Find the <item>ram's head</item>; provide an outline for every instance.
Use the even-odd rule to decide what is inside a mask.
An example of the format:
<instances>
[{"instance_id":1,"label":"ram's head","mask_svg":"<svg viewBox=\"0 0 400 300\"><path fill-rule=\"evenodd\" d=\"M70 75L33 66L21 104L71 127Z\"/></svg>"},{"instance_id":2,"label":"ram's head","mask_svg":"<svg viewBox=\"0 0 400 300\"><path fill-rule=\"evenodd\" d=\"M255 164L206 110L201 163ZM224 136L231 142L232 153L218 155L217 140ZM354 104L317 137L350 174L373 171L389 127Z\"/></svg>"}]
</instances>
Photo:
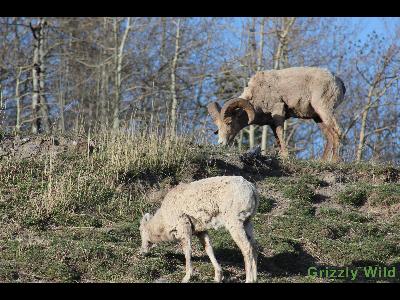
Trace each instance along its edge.
<instances>
[{"instance_id":1,"label":"ram's head","mask_svg":"<svg viewBox=\"0 0 400 300\"><path fill-rule=\"evenodd\" d=\"M218 128L214 133L219 135L218 143L224 145L231 145L233 142L235 137L240 130L246 126L252 124L255 118L255 112L253 107L251 103L247 100L239 98L235 98L230 100L225 103L222 109L217 102L210 103L208 106L208 111Z\"/></svg>"},{"instance_id":2,"label":"ram's head","mask_svg":"<svg viewBox=\"0 0 400 300\"><path fill-rule=\"evenodd\" d=\"M148 254L149 250L152 248L153 244L151 238L151 234L147 225L150 220L153 217L148 213L146 213L142 218L140 224L139 230L140 230L141 239L142 243L141 245L140 254L144 256Z\"/></svg>"}]
</instances>

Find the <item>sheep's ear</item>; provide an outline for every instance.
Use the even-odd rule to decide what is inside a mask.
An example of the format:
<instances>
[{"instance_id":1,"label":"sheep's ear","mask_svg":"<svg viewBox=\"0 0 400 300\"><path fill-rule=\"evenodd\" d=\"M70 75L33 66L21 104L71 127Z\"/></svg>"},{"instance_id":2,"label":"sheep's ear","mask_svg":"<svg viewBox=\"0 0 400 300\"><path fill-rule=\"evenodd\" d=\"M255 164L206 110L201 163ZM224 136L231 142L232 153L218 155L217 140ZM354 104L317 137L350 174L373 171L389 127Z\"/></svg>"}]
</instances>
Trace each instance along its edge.
<instances>
[{"instance_id":1,"label":"sheep's ear","mask_svg":"<svg viewBox=\"0 0 400 300\"><path fill-rule=\"evenodd\" d=\"M212 118L215 123L220 120L220 114L221 108L217 102L213 102L213 103L208 104L207 108L209 113L210 114Z\"/></svg>"},{"instance_id":2,"label":"sheep's ear","mask_svg":"<svg viewBox=\"0 0 400 300\"><path fill-rule=\"evenodd\" d=\"M151 217L150 213L146 213L143 217L143 219L145 222L149 221Z\"/></svg>"},{"instance_id":3,"label":"sheep's ear","mask_svg":"<svg viewBox=\"0 0 400 300\"><path fill-rule=\"evenodd\" d=\"M143 215L141 220L140 223L142 225L143 225L150 220L151 216L149 213L147 213Z\"/></svg>"}]
</instances>

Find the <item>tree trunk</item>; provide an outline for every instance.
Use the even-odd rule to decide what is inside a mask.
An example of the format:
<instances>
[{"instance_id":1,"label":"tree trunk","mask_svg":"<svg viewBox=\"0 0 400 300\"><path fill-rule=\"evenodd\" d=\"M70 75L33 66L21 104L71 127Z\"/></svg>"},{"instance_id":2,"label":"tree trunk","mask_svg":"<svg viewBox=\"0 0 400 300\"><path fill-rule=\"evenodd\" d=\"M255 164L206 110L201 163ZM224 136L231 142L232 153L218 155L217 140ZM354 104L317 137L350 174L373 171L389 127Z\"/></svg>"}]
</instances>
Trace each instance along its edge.
<instances>
[{"instance_id":1,"label":"tree trunk","mask_svg":"<svg viewBox=\"0 0 400 300\"><path fill-rule=\"evenodd\" d=\"M261 21L260 30L260 40L258 56L257 67L258 71L261 71L263 68L263 59L264 39L264 30L266 19L266 17L262 17ZM262 154L265 155L266 153L267 148L268 132L268 125L264 125L263 127L262 125L261 147Z\"/></svg>"},{"instance_id":2,"label":"tree trunk","mask_svg":"<svg viewBox=\"0 0 400 300\"><path fill-rule=\"evenodd\" d=\"M356 161L359 162L362 160L364 145L365 145L366 129L368 115L371 103L372 103L372 97L373 89L372 87L369 91L367 98L367 103L364 110L363 111L361 119L361 126L360 130L358 143L356 155Z\"/></svg>"},{"instance_id":3,"label":"tree trunk","mask_svg":"<svg viewBox=\"0 0 400 300\"><path fill-rule=\"evenodd\" d=\"M99 73L100 79L100 98L99 96L100 102L100 121L99 119L102 129L103 127L107 128L108 126L109 118L108 120L107 107L107 81L106 66L104 62L105 58L104 57L104 52L105 52L103 48L101 48L100 53L100 59L99 64L101 64L100 69L100 75ZM107 32L108 28L107 23L107 18L103 18L103 33ZM108 47L108 39L104 39L106 47L107 45Z\"/></svg>"},{"instance_id":4,"label":"tree trunk","mask_svg":"<svg viewBox=\"0 0 400 300\"><path fill-rule=\"evenodd\" d=\"M113 130L118 129L120 125L119 114L120 110L121 94L121 78L122 68L123 52L126 41L130 28L130 16L126 20L126 25L124 33L120 45L118 39L118 34L119 28L117 18L114 19L115 46L115 97L114 101L113 122Z\"/></svg>"},{"instance_id":5,"label":"tree trunk","mask_svg":"<svg viewBox=\"0 0 400 300\"><path fill-rule=\"evenodd\" d=\"M1 82L0 84L0 110L4 109L3 108L3 88Z\"/></svg>"},{"instance_id":6,"label":"tree trunk","mask_svg":"<svg viewBox=\"0 0 400 300\"><path fill-rule=\"evenodd\" d=\"M45 132L49 132L51 128L50 129L49 114L49 109L47 103L45 92L46 92L45 85L46 68L45 59L45 44L46 40L45 35L45 28L47 24L44 18L40 18L40 22L39 24L40 28L39 39L39 57L40 65L39 67L40 71L39 75L40 103L40 114L41 112L43 131Z\"/></svg>"},{"instance_id":7,"label":"tree trunk","mask_svg":"<svg viewBox=\"0 0 400 300\"><path fill-rule=\"evenodd\" d=\"M243 140L243 130L241 130L239 134L238 144L238 148L240 152L242 150Z\"/></svg>"},{"instance_id":8,"label":"tree trunk","mask_svg":"<svg viewBox=\"0 0 400 300\"><path fill-rule=\"evenodd\" d=\"M250 74L248 75L252 76L254 72L257 68L254 63L256 58L256 40L255 36L256 24L256 17L253 17L251 26L249 30L249 41L250 47L249 64ZM249 132L249 145L250 149L254 148L255 144L255 125L251 125L250 124L248 134Z\"/></svg>"},{"instance_id":9,"label":"tree trunk","mask_svg":"<svg viewBox=\"0 0 400 300\"><path fill-rule=\"evenodd\" d=\"M66 132L65 131L65 100L69 90L69 76L70 62L68 58L67 58L63 58L62 63L63 61L63 65L65 72L65 74L62 73L64 72L60 72L60 80L59 87L60 85L59 98L59 111L60 109L58 124L58 130L62 133ZM64 55L67 57L68 51L69 51L71 51L72 47L72 33L69 34L68 45L68 50L67 52L64 47Z\"/></svg>"},{"instance_id":10,"label":"tree trunk","mask_svg":"<svg viewBox=\"0 0 400 300\"><path fill-rule=\"evenodd\" d=\"M274 56L274 66L273 66L275 70L282 69L280 68L285 67L288 62L288 57L285 57L285 62L286 62L285 66L283 63L283 59L285 55L287 56L288 39L288 35L296 19L296 17L292 17L288 19L287 17L283 17L280 31L278 34L278 44L277 49ZM287 130L288 130L288 121L286 120L285 119L283 133L283 139L285 143L286 138L285 138Z\"/></svg>"},{"instance_id":11,"label":"tree trunk","mask_svg":"<svg viewBox=\"0 0 400 300\"><path fill-rule=\"evenodd\" d=\"M35 134L43 130L46 132L48 132L50 128L48 117L48 109L45 96L45 66L44 62L45 58L44 44L45 40L44 35L44 29L46 25L44 18L40 18L39 24L35 25L30 24L30 25L34 39L33 68L32 71L33 91L32 100L32 124L31 131Z\"/></svg>"},{"instance_id":12,"label":"tree trunk","mask_svg":"<svg viewBox=\"0 0 400 300\"><path fill-rule=\"evenodd\" d=\"M288 39L288 35L296 19L296 17L292 17L288 19L285 16L282 21L281 29L279 33L278 34L278 44L276 52L274 58L274 69L280 69L281 67L281 63L284 55L288 56L287 55ZM288 62L288 58L286 56L286 63Z\"/></svg>"},{"instance_id":13,"label":"tree trunk","mask_svg":"<svg viewBox=\"0 0 400 300\"><path fill-rule=\"evenodd\" d=\"M60 114L58 126L60 132L63 133L65 132L65 119L64 114L65 100L65 96L64 96L66 92L64 91L60 91L59 102Z\"/></svg>"},{"instance_id":14,"label":"tree trunk","mask_svg":"<svg viewBox=\"0 0 400 300\"><path fill-rule=\"evenodd\" d=\"M16 121L15 132L18 136L20 134L21 128L21 106L20 87L20 78L22 71L22 67L19 67L19 69L16 80L15 94L16 104Z\"/></svg>"},{"instance_id":15,"label":"tree trunk","mask_svg":"<svg viewBox=\"0 0 400 300\"><path fill-rule=\"evenodd\" d=\"M255 127L254 125L250 125L249 128L249 147L250 149L254 148L255 142Z\"/></svg>"},{"instance_id":16,"label":"tree trunk","mask_svg":"<svg viewBox=\"0 0 400 300\"><path fill-rule=\"evenodd\" d=\"M165 56L166 38L166 19L165 17L161 17L161 25L162 29L161 36L161 42L160 53L161 61L164 62L165 60Z\"/></svg>"},{"instance_id":17,"label":"tree trunk","mask_svg":"<svg viewBox=\"0 0 400 300\"><path fill-rule=\"evenodd\" d=\"M106 65L103 64L101 67L101 87L100 85L101 93L100 101L101 101L100 107L101 115L101 120L102 124L108 127L109 121L108 115L107 112L108 107L107 102L108 97L107 96L108 77L106 71Z\"/></svg>"},{"instance_id":18,"label":"tree trunk","mask_svg":"<svg viewBox=\"0 0 400 300\"><path fill-rule=\"evenodd\" d=\"M172 61L171 72L171 85L170 87L172 99L171 112L171 134L173 137L176 133L177 113L177 111L178 103L176 91L176 72L178 60L178 56L180 49L180 19L178 18L176 25L175 47L175 51L174 56Z\"/></svg>"},{"instance_id":19,"label":"tree trunk","mask_svg":"<svg viewBox=\"0 0 400 300\"><path fill-rule=\"evenodd\" d=\"M31 132L34 134L38 133L41 128L41 119L39 115L40 87L39 81L40 73L39 49L39 39L34 30L33 31L35 37L33 57L32 82L33 87L32 100L32 115Z\"/></svg>"},{"instance_id":20,"label":"tree trunk","mask_svg":"<svg viewBox=\"0 0 400 300\"><path fill-rule=\"evenodd\" d=\"M0 132L1 134L2 125L3 115L2 117L3 113L3 109L6 109L3 106L3 88L1 82L0 83Z\"/></svg>"},{"instance_id":21,"label":"tree trunk","mask_svg":"<svg viewBox=\"0 0 400 300\"><path fill-rule=\"evenodd\" d=\"M365 110L362 115L361 123L361 127L359 137L358 148L357 146L356 161L359 162L360 162L362 158L364 146L365 144L365 137L366 123L368 115L368 111L370 110Z\"/></svg>"}]
</instances>

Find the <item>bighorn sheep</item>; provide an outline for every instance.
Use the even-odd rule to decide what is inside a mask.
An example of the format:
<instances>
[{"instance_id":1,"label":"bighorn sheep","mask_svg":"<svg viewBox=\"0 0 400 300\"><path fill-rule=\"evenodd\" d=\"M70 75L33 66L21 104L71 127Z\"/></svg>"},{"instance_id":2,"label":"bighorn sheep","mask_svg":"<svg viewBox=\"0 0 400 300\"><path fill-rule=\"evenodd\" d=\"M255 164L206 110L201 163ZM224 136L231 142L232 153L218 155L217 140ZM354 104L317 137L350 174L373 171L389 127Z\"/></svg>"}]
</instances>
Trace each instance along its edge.
<instances>
[{"instance_id":1,"label":"bighorn sheep","mask_svg":"<svg viewBox=\"0 0 400 300\"><path fill-rule=\"evenodd\" d=\"M253 185L240 176L221 176L204 179L187 184L180 184L167 193L161 206L152 217L148 212L143 217L140 224L140 231L142 242L140 254L147 254L154 243L175 240L181 242L186 261L186 274L181 282L188 282L193 272L191 261L191 236L196 234L214 266L215 272L214 281L222 282L222 270L215 257L207 231L209 229L224 226L229 232L241 251L244 257L246 276L246 282L255 282L257 278L257 254L251 219L257 209L259 201L257 190Z\"/></svg>"},{"instance_id":2,"label":"bighorn sheep","mask_svg":"<svg viewBox=\"0 0 400 300\"><path fill-rule=\"evenodd\" d=\"M208 104L208 110L218 128L215 133L219 135L219 144L232 144L235 136L240 130L250 124L265 125L270 125L280 148L281 155L287 157L288 153L283 136L284 121L291 117L306 119L313 119L320 127L326 138L326 143L322 157L325 161L332 152L331 160L338 160L338 149L340 145L341 132L334 115L334 109L342 102L346 90L342 80L327 70L314 67L294 67L285 69L257 72L249 81L248 85L239 97L228 101L221 108L217 102Z\"/></svg>"}]
</instances>

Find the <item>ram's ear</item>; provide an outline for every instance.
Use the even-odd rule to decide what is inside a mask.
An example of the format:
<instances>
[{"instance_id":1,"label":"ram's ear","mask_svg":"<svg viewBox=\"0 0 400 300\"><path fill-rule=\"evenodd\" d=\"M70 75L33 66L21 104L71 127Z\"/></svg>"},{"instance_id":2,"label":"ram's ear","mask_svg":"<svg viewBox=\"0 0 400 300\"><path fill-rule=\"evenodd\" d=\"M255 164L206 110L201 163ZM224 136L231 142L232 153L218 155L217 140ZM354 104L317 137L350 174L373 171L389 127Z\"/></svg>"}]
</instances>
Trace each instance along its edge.
<instances>
[{"instance_id":1,"label":"ram's ear","mask_svg":"<svg viewBox=\"0 0 400 300\"><path fill-rule=\"evenodd\" d=\"M221 108L217 102L212 102L214 103L209 103L207 106L208 111L212 118L215 124L216 123L221 119L220 113L221 109Z\"/></svg>"},{"instance_id":2,"label":"ram's ear","mask_svg":"<svg viewBox=\"0 0 400 300\"><path fill-rule=\"evenodd\" d=\"M147 222L151 219L151 215L148 213L147 213L143 215L141 222L142 224Z\"/></svg>"},{"instance_id":3,"label":"ram's ear","mask_svg":"<svg viewBox=\"0 0 400 300\"><path fill-rule=\"evenodd\" d=\"M148 221L151 219L151 214L150 213L146 213L144 216L144 218L147 222Z\"/></svg>"}]
</instances>

